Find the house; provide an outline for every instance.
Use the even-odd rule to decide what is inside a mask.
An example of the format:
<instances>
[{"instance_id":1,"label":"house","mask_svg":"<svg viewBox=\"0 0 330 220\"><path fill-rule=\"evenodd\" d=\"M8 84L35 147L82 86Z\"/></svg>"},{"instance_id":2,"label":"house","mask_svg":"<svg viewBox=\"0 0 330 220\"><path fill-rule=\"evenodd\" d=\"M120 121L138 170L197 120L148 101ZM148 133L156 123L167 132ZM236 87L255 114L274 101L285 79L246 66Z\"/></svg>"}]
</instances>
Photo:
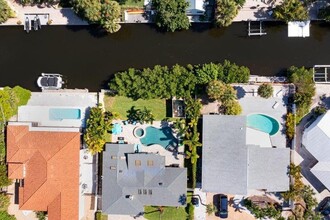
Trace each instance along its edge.
<instances>
[{"instance_id":1,"label":"house","mask_svg":"<svg viewBox=\"0 0 330 220\"><path fill-rule=\"evenodd\" d=\"M188 4L189 2L189 7L187 9L187 15L203 15L205 11L204 6L204 0L187 0Z\"/></svg>"},{"instance_id":2,"label":"house","mask_svg":"<svg viewBox=\"0 0 330 220\"><path fill-rule=\"evenodd\" d=\"M203 115L203 139L202 170L202 190L207 192L242 195L249 195L250 190L261 190L271 192L276 192L287 191L289 188L289 182L288 169L290 161L290 150L284 147L280 148L273 148L269 143L269 134L267 141L266 134L261 135L261 132L253 129L247 126L247 116L205 115Z\"/></svg>"},{"instance_id":3,"label":"house","mask_svg":"<svg viewBox=\"0 0 330 220\"><path fill-rule=\"evenodd\" d=\"M79 220L79 165L80 137L79 128L58 128L34 127L31 123L9 122L7 128L7 153L8 175L10 179L16 181L15 200L19 205L19 210L48 211L48 219L53 220Z\"/></svg>"},{"instance_id":4,"label":"house","mask_svg":"<svg viewBox=\"0 0 330 220\"><path fill-rule=\"evenodd\" d=\"M185 205L187 186L187 172L186 168L165 167L165 157L157 154L147 153L134 153L134 145L130 144L106 144L103 154L102 201L102 212L107 214L130 215L135 216L144 212L144 206L148 205L159 206L172 206L176 207Z\"/></svg>"},{"instance_id":5,"label":"house","mask_svg":"<svg viewBox=\"0 0 330 220\"><path fill-rule=\"evenodd\" d=\"M302 139L302 143L306 148L318 162L311 168L311 171L329 191L330 189L330 177L329 179L330 173L330 110L328 112L317 118L317 120L311 124L308 128L305 129Z\"/></svg>"}]
</instances>

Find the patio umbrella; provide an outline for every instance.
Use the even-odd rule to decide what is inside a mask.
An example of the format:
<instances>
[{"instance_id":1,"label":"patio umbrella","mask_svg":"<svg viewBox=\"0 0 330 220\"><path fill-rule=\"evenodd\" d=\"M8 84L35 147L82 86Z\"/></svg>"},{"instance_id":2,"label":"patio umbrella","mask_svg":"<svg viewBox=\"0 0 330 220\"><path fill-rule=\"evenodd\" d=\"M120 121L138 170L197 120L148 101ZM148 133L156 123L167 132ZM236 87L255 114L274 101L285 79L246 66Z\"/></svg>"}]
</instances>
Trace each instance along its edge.
<instances>
[{"instance_id":1,"label":"patio umbrella","mask_svg":"<svg viewBox=\"0 0 330 220\"><path fill-rule=\"evenodd\" d=\"M120 124L116 123L115 123L112 129L112 134L117 135L121 134L122 130L122 128Z\"/></svg>"}]
</instances>

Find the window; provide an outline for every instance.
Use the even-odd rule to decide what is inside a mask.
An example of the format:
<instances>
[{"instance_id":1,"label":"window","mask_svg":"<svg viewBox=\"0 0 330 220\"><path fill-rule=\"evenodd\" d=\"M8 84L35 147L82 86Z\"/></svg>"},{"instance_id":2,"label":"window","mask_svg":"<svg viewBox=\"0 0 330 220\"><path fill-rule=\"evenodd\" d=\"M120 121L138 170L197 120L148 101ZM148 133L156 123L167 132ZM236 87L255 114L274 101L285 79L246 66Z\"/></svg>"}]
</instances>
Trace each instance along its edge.
<instances>
[{"instance_id":1,"label":"window","mask_svg":"<svg viewBox=\"0 0 330 220\"><path fill-rule=\"evenodd\" d=\"M147 190L145 189L143 189L143 194L146 195L147 194Z\"/></svg>"},{"instance_id":2,"label":"window","mask_svg":"<svg viewBox=\"0 0 330 220\"><path fill-rule=\"evenodd\" d=\"M142 194L142 190L140 189L138 189L138 194L141 195Z\"/></svg>"},{"instance_id":3,"label":"window","mask_svg":"<svg viewBox=\"0 0 330 220\"><path fill-rule=\"evenodd\" d=\"M135 160L135 166L141 166L141 160Z\"/></svg>"},{"instance_id":4,"label":"window","mask_svg":"<svg viewBox=\"0 0 330 220\"><path fill-rule=\"evenodd\" d=\"M150 195L152 195L152 190L150 188L148 191L149 196Z\"/></svg>"},{"instance_id":5,"label":"window","mask_svg":"<svg viewBox=\"0 0 330 220\"><path fill-rule=\"evenodd\" d=\"M154 161L152 160L147 160L147 166L153 166L154 165Z\"/></svg>"}]
</instances>

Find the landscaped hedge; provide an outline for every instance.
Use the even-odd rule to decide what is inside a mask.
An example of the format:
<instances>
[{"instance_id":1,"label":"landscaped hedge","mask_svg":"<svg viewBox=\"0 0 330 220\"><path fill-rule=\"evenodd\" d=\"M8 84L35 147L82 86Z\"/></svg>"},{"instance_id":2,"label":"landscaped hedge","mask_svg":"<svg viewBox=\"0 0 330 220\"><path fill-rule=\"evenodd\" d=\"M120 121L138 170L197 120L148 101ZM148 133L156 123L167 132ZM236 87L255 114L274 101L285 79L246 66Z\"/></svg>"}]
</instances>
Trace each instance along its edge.
<instances>
[{"instance_id":1,"label":"landscaped hedge","mask_svg":"<svg viewBox=\"0 0 330 220\"><path fill-rule=\"evenodd\" d=\"M170 68L166 66L160 66L158 65L153 68L147 68L140 70L131 68L127 71L116 73L114 79L112 79L109 85L111 90L117 91L118 95L129 97L135 99L140 99L165 98L167 99L172 97L183 98L188 94L190 95L195 89L195 85L205 85L213 80L219 80L225 83L244 83L248 82L250 72L248 68L243 66L238 66L234 63L230 63L229 61L225 60L223 64L217 63L211 63L193 66L191 65L184 66L176 65Z\"/></svg>"},{"instance_id":2,"label":"landscaped hedge","mask_svg":"<svg viewBox=\"0 0 330 220\"><path fill-rule=\"evenodd\" d=\"M295 85L296 89L296 92L294 96L294 102L295 102L297 106L296 117L296 123L298 124L301 120L310 110L312 103L312 99L315 94L315 84L313 80L313 75L312 70L305 69L304 67L299 68L293 66L288 69L288 80Z\"/></svg>"}]
</instances>

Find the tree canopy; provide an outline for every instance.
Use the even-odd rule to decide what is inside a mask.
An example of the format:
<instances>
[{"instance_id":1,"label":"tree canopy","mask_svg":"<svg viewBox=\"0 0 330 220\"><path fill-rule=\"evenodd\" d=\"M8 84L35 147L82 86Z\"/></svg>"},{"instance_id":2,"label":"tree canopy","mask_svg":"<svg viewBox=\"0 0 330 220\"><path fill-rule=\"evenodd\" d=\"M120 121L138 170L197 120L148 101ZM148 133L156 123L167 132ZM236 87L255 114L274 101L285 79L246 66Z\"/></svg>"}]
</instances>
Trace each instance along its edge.
<instances>
[{"instance_id":1,"label":"tree canopy","mask_svg":"<svg viewBox=\"0 0 330 220\"><path fill-rule=\"evenodd\" d=\"M220 81L216 80L210 81L207 87L207 93L210 99L216 100L220 100L221 98L224 94L226 89L226 85Z\"/></svg>"},{"instance_id":2,"label":"tree canopy","mask_svg":"<svg viewBox=\"0 0 330 220\"><path fill-rule=\"evenodd\" d=\"M0 0L0 24L5 22L10 18L12 14L12 10L11 9L8 5L6 1L7 0Z\"/></svg>"},{"instance_id":3,"label":"tree canopy","mask_svg":"<svg viewBox=\"0 0 330 220\"><path fill-rule=\"evenodd\" d=\"M281 4L275 7L273 15L275 19L277 19L282 20L286 22L293 21L303 21L308 20L309 16L308 10L304 2L299 0L284 0Z\"/></svg>"},{"instance_id":4,"label":"tree canopy","mask_svg":"<svg viewBox=\"0 0 330 220\"><path fill-rule=\"evenodd\" d=\"M216 8L215 12L216 24L221 27L225 27L229 26L232 22L232 21L236 16L238 13L238 4L233 0L217 0L216 3Z\"/></svg>"},{"instance_id":5,"label":"tree canopy","mask_svg":"<svg viewBox=\"0 0 330 220\"><path fill-rule=\"evenodd\" d=\"M131 68L123 72L116 73L114 77L109 84L110 89L117 92L119 96L124 96L135 99L169 98L173 97L182 98L186 97L187 94L191 94L195 89L196 83L203 86L206 85L213 80L219 80L228 83L244 83L248 81L250 73L249 68L242 66L238 66L234 63L230 63L229 61L225 60L223 64L211 63L207 64L183 67L178 64L170 68L166 66L160 66L158 65L153 68L147 68L140 70Z\"/></svg>"},{"instance_id":6,"label":"tree canopy","mask_svg":"<svg viewBox=\"0 0 330 220\"><path fill-rule=\"evenodd\" d=\"M121 26L117 23L120 21L121 11L120 5L117 1L107 0L73 0L74 10L80 15L86 19L91 23L100 24L107 32L112 33L117 32Z\"/></svg>"},{"instance_id":7,"label":"tree canopy","mask_svg":"<svg viewBox=\"0 0 330 220\"><path fill-rule=\"evenodd\" d=\"M99 107L95 107L91 108L89 117L87 121L87 125L86 132L84 136L84 140L91 154L95 154L100 152L103 151L104 144L106 143L105 138L106 133L110 130L111 130L112 126L111 124L113 117L112 113L108 112L103 112L102 108L98 106Z\"/></svg>"},{"instance_id":8,"label":"tree canopy","mask_svg":"<svg viewBox=\"0 0 330 220\"><path fill-rule=\"evenodd\" d=\"M297 107L296 118L298 124L299 122L303 116L309 112L312 103L312 99L315 94L315 84L313 80L313 75L312 70L305 69L304 67L299 68L297 67L291 66L288 70L288 74L287 72L289 82L293 83L296 87L296 92L294 96L294 102L296 103Z\"/></svg>"},{"instance_id":9,"label":"tree canopy","mask_svg":"<svg viewBox=\"0 0 330 220\"><path fill-rule=\"evenodd\" d=\"M156 15L155 21L157 26L168 31L175 32L173 31L180 30L185 30L189 28L190 27L190 23L188 18L186 14L186 11L189 5L189 3L185 0L152 0L152 4L155 8L157 12Z\"/></svg>"},{"instance_id":10,"label":"tree canopy","mask_svg":"<svg viewBox=\"0 0 330 220\"><path fill-rule=\"evenodd\" d=\"M144 99L161 98L170 98L175 96L179 98L185 97L186 93L192 91L195 87L196 79L193 73L186 68L178 65L173 66L172 68L164 67L158 65L153 68L154 69L146 68L142 70L138 70L131 68L127 71L115 74L115 78L110 82L110 89L117 91L119 95L128 97L132 98L136 100L140 98Z\"/></svg>"},{"instance_id":11,"label":"tree canopy","mask_svg":"<svg viewBox=\"0 0 330 220\"><path fill-rule=\"evenodd\" d=\"M273 90L274 92L272 85L270 84L265 83L261 85L258 88L258 93L262 98L266 98L266 99L270 98L273 94Z\"/></svg>"}]
</instances>

